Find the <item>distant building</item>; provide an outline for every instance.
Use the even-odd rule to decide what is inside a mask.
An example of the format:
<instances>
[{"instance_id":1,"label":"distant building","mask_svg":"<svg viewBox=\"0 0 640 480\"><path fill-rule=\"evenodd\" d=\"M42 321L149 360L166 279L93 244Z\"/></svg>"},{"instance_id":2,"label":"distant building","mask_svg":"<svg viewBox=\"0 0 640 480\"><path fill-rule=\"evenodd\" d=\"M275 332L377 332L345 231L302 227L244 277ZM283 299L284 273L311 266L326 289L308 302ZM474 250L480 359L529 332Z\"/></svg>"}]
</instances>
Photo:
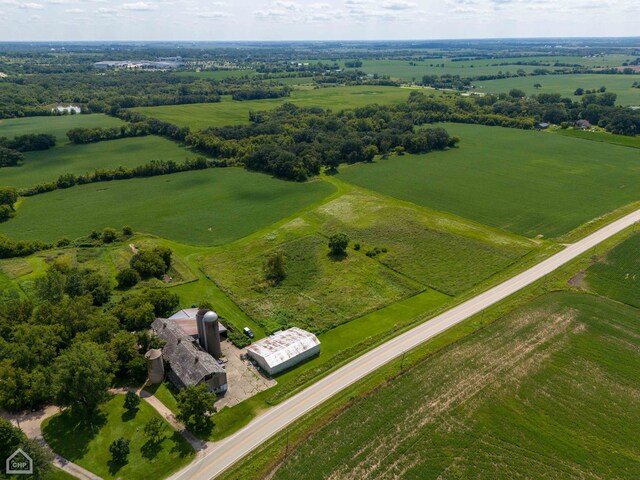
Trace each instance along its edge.
<instances>
[{"instance_id":1,"label":"distant building","mask_svg":"<svg viewBox=\"0 0 640 480\"><path fill-rule=\"evenodd\" d=\"M249 357L256 361L263 370L270 375L274 375L288 369L305 360L319 354L320 350L320 342L314 334L298 328L294 327L287 330L276 333L268 337L258 341L248 346L247 351Z\"/></svg>"},{"instance_id":2,"label":"distant building","mask_svg":"<svg viewBox=\"0 0 640 480\"><path fill-rule=\"evenodd\" d=\"M152 324L152 328L156 335L167 343L162 350L162 356L169 365L168 377L177 388L184 388L201 384L207 384L210 392L223 393L227 391L227 375L223 366L207 352L202 350L190 335L185 334L176 322L161 318L157 318Z\"/></svg>"},{"instance_id":3,"label":"distant building","mask_svg":"<svg viewBox=\"0 0 640 480\"><path fill-rule=\"evenodd\" d=\"M51 109L54 112L63 113L67 113L72 114L70 113L80 114L82 110L81 111L81 107L70 105L67 106L59 105Z\"/></svg>"},{"instance_id":4,"label":"distant building","mask_svg":"<svg viewBox=\"0 0 640 480\"><path fill-rule=\"evenodd\" d=\"M536 126L536 128L540 130L547 129L548 129L550 125L547 123L538 123Z\"/></svg>"},{"instance_id":5,"label":"distant building","mask_svg":"<svg viewBox=\"0 0 640 480\"><path fill-rule=\"evenodd\" d=\"M93 63L94 68L105 69L128 69L151 70L167 70L180 68L185 64L181 61L158 61L136 60L128 60L124 61L102 61Z\"/></svg>"},{"instance_id":6,"label":"distant building","mask_svg":"<svg viewBox=\"0 0 640 480\"><path fill-rule=\"evenodd\" d=\"M586 129L590 129L592 125L591 125L589 121L584 119L583 119L576 121L576 126L577 128Z\"/></svg>"}]
</instances>

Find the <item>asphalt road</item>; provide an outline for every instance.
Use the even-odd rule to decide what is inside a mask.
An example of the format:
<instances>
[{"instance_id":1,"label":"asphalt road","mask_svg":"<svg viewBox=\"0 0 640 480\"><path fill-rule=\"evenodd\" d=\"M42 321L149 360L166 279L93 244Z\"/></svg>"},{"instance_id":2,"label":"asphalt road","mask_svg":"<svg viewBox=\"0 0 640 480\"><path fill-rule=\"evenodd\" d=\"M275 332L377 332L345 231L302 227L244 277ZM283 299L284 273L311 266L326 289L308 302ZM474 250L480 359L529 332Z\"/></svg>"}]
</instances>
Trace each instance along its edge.
<instances>
[{"instance_id":1,"label":"asphalt road","mask_svg":"<svg viewBox=\"0 0 640 480\"><path fill-rule=\"evenodd\" d=\"M399 336L392 339L349 363L287 400L261 414L245 427L228 438L213 444L191 464L170 478L174 480L208 480L214 478L241 458L279 431L334 395L400 355L511 295L548 274L612 236L637 222L640 222L640 209L606 226L540 263L497 286L451 309Z\"/></svg>"}]
</instances>

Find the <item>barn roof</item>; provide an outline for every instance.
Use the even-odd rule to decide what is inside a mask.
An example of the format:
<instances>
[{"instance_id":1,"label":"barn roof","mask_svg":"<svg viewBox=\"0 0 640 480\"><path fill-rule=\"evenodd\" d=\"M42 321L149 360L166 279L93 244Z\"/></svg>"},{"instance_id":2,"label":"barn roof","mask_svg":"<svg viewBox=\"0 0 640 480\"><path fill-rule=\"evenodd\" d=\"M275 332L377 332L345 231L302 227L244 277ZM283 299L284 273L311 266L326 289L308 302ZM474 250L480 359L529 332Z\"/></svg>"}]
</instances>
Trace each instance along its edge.
<instances>
[{"instance_id":1,"label":"barn roof","mask_svg":"<svg viewBox=\"0 0 640 480\"><path fill-rule=\"evenodd\" d=\"M275 367L298 355L321 344L314 334L296 327L276 333L268 337L258 341L248 346L247 350L263 358L270 367Z\"/></svg>"},{"instance_id":2,"label":"barn roof","mask_svg":"<svg viewBox=\"0 0 640 480\"><path fill-rule=\"evenodd\" d=\"M197 337L197 333L196 315L199 309L200 308L189 308L187 309L182 309L172 315L167 319L174 321L182 330L186 334L192 336ZM227 334L227 328L223 324L219 322L219 333L223 336Z\"/></svg>"},{"instance_id":3,"label":"barn roof","mask_svg":"<svg viewBox=\"0 0 640 480\"><path fill-rule=\"evenodd\" d=\"M163 349L163 356L169 363L173 372L185 386L196 385L209 375L217 373L224 373L224 369L212 356L195 346L191 337L185 334L179 326L174 322L167 319L157 318L152 324L152 328L157 335L167 342Z\"/></svg>"}]
</instances>

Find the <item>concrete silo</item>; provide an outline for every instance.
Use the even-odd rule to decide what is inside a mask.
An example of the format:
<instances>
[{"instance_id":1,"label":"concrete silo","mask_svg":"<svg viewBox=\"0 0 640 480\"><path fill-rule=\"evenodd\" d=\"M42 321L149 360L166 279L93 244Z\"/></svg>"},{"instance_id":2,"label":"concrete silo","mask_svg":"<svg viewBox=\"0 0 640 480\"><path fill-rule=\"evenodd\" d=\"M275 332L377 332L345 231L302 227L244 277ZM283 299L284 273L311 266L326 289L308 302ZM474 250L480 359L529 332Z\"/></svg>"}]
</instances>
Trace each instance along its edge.
<instances>
[{"instance_id":1,"label":"concrete silo","mask_svg":"<svg viewBox=\"0 0 640 480\"><path fill-rule=\"evenodd\" d=\"M147 365L149 382L152 384L157 384L161 383L164 379L164 367L162 355L162 351L159 349L150 349L145 355Z\"/></svg>"},{"instance_id":2,"label":"concrete silo","mask_svg":"<svg viewBox=\"0 0 640 480\"><path fill-rule=\"evenodd\" d=\"M212 356L217 359L221 358L222 354L221 349L221 345L219 329L218 315L214 311L209 311L203 316L204 338L205 344L204 349Z\"/></svg>"},{"instance_id":3,"label":"concrete silo","mask_svg":"<svg viewBox=\"0 0 640 480\"><path fill-rule=\"evenodd\" d=\"M203 321L205 314L210 310L204 309L199 309L196 314L196 325L197 329L198 341L201 347L206 350L205 344L204 331L204 325Z\"/></svg>"}]
</instances>

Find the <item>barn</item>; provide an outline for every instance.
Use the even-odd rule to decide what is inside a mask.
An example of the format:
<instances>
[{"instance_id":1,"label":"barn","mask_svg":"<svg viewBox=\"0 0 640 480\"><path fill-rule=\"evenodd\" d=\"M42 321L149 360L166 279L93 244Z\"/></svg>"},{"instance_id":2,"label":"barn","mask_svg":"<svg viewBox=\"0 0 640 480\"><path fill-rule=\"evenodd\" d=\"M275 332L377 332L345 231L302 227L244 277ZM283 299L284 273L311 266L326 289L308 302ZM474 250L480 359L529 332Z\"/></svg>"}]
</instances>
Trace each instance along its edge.
<instances>
[{"instance_id":1,"label":"barn","mask_svg":"<svg viewBox=\"0 0 640 480\"><path fill-rule=\"evenodd\" d=\"M294 327L283 331L277 332L270 336L254 343L247 347L247 353L264 371L270 375L274 375L284 371L307 359L319 354L320 350L320 342L314 334L296 327Z\"/></svg>"}]
</instances>

